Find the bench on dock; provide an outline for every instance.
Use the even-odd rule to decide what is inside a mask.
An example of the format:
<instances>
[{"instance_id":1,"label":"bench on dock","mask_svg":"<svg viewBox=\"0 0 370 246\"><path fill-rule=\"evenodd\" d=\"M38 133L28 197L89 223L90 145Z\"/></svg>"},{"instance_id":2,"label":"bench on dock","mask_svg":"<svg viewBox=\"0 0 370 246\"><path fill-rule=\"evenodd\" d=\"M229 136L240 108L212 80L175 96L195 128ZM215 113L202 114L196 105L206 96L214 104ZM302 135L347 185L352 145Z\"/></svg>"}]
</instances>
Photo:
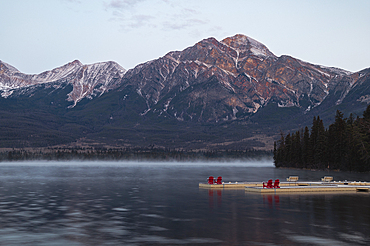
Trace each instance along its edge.
<instances>
[{"instance_id":1,"label":"bench on dock","mask_svg":"<svg viewBox=\"0 0 370 246\"><path fill-rule=\"evenodd\" d=\"M216 180L213 176L209 176L207 179L207 183L210 184L222 184L222 177L220 176L219 175L217 179Z\"/></svg>"},{"instance_id":2,"label":"bench on dock","mask_svg":"<svg viewBox=\"0 0 370 246\"><path fill-rule=\"evenodd\" d=\"M215 181L213 176L211 176L208 178L207 179L208 184L214 184L214 180Z\"/></svg>"},{"instance_id":3,"label":"bench on dock","mask_svg":"<svg viewBox=\"0 0 370 246\"><path fill-rule=\"evenodd\" d=\"M216 184L222 184L222 177L220 176L219 175L216 181Z\"/></svg>"},{"instance_id":4,"label":"bench on dock","mask_svg":"<svg viewBox=\"0 0 370 246\"><path fill-rule=\"evenodd\" d=\"M331 176L323 176L325 177L321 178L321 181L325 182L329 182L333 181L333 177Z\"/></svg>"},{"instance_id":5,"label":"bench on dock","mask_svg":"<svg viewBox=\"0 0 370 246\"><path fill-rule=\"evenodd\" d=\"M269 179L267 183L263 182L263 188L273 188L272 179L270 179L270 181Z\"/></svg>"},{"instance_id":6,"label":"bench on dock","mask_svg":"<svg viewBox=\"0 0 370 246\"><path fill-rule=\"evenodd\" d=\"M289 176L289 178L285 179L289 182L297 182L299 177L297 176Z\"/></svg>"},{"instance_id":7,"label":"bench on dock","mask_svg":"<svg viewBox=\"0 0 370 246\"><path fill-rule=\"evenodd\" d=\"M263 187L261 188L273 188L277 189L275 188L280 188L279 184L280 184L279 178L278 180L277 178L273 184L273 182L271 178L267 183L263 182Z\"/></svg>"}]
</instances>

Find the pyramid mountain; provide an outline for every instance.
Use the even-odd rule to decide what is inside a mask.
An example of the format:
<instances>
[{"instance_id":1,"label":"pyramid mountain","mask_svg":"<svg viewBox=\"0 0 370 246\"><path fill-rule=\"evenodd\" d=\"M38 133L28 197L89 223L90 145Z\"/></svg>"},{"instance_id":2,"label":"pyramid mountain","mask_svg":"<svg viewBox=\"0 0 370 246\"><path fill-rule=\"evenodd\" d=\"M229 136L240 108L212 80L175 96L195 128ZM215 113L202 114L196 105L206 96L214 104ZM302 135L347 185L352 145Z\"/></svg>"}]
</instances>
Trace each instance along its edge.
<instances>
[{"instance_id":1,"label":"pyramid mountain","mask_svg":"<svg viewBox=\"0 0 370 246\"><path fill-rule=\"evenodd\" d=\"M276 56L263 44L247 36L239 34L219 41L214 38L205 39L181 51L173 51L157 59L141 64L127 71L114 62L107 62L85 65L78 61L71 62L61 67L35 75L25 75L10 65L0 61L0 107L1 147L49 146L76 143L88 145L121 146L156 146L187 149L270 149L280 130L286 132L298 129L311 123L313 115L318 115L330 124L337 108L346 114L363 112L370 100L370 68L354 73L340 69L307 63L291 56Z\"/></svg>"}]
</instances>

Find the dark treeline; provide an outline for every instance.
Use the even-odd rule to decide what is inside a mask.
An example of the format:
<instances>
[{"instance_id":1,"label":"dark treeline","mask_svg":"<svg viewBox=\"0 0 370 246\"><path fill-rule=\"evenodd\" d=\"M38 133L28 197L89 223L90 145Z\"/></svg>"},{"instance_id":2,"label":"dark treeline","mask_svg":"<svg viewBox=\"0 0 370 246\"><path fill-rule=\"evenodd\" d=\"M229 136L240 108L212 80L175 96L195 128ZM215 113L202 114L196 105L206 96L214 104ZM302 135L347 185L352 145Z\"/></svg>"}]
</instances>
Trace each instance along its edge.
<instances>
[{"instance_id":1,"label":"dark treeline","mask_svg":"<svg viewBox=\"0 0 370 246\"><path fill-rule=\"evenodd\" d=\"M326 130L322 120L319 116L313 118L313 123L310 131L308 127L291 134L284 136L283 132L279 141L274 143L274 162L276 167L288 167L314 169L327 169L349 171L366 172L370 172L370 104L361 117L354 118L352 114L347 118L343 118L343 113L339 111L336 112L334 123L330 125Z\"/></svg>"},{"instance_id":2,"label":"dark treeline","mask_svg":"<svg viewBox=\"0 0 370 246\"><path fill-rule=\"evenodd\" d=\"M210 160L248 159L255 159L272 158L272 151L246 150L210 150L202 151L180 150L174 150L163 148L122 148L118 149L102 148L78 148L49 148L41 150L35 150L15 149L8 151L4 151L0 153L0 161L11 161L34 160L145 160L172 161L170 160L183 161Z\"/></svg>"}]
</instances>

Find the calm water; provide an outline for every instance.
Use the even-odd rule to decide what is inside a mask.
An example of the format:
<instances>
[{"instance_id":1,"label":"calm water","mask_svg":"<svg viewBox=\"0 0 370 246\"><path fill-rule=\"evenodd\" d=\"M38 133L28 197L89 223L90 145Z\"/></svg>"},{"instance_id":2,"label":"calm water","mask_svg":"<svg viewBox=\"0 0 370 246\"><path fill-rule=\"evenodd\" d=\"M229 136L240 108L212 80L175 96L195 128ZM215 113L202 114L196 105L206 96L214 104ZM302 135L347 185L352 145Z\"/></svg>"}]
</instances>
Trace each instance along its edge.
<instances>
[{"instance_id":1,"label":"calm water","mask_svg":"<svg viewBox=\"0 0 370 246\"><path fill-rule=\"evenodd\" d=\"M259 181L278 178L282 180L291 175L298 175L301 180L317 180L326 175L334 176L334 180L370 180L369 174L362 174L335 172L275 169L271 162L199 163L101 162L21 162L21 163L0 163L0 245L298 245L370 245L370 193L265 195L245 193L244 190L215 190L199 189L198 183L205 181L208 176L222 176L225 181Z\"/></svg>"}]
</instances>

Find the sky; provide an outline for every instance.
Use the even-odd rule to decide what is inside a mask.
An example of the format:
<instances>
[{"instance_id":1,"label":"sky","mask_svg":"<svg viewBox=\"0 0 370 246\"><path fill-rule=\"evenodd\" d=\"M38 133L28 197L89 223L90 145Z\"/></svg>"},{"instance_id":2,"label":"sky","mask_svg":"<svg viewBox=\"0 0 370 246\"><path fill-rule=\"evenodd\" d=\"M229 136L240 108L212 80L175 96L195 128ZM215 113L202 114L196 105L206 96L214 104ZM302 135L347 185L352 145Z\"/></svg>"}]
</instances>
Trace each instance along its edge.
<instances>
[{"instance_id":1,"label":"sky","mask_svg":"<svg viewBox=\"0 0 370 246\"><path fill-rule=\"evenodd\" d=\"M55 68L77 59L86 64L107 61L115 61L127 70L137 65L163 56L170 51L182 50L206 38L213 37L220 41L236 34L244 34L264 44L277 56L288 55L315 64L337 67L354 72L370 67L370 0L364 0L246 0L10 0L0 0L0 60L14 66L23 73L35 74Z\"/></svg>"}]
</instances>

